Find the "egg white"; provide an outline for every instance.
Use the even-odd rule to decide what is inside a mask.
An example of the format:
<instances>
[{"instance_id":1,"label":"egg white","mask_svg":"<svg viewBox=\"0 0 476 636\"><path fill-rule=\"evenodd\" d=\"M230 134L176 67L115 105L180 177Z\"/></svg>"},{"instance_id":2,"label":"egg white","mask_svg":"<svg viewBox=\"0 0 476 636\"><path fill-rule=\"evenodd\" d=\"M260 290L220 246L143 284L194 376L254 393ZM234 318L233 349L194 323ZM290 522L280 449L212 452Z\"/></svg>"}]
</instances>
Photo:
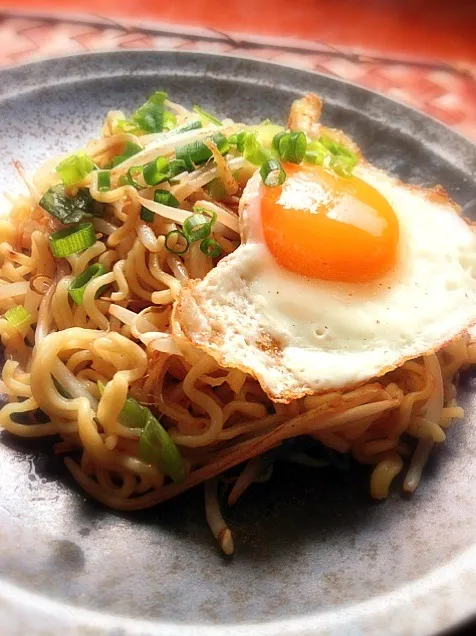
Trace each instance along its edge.
<instances>
[{"instance_id":1,"label":"egg white","mask_svg":"<svg viewBox=\"0 0 476 636\"><path fill-rule=\"evenodd\" d=\"M265 244L260 219L260 193L263 186L258 173L248 182L240 204L242 244L234 253L225 258L201 281L194 281L182 293L174 313L175 326L195 344L214 356L222 366L241 368L257 378L272 400L286 402L304 395L352 386L384 373L409 359L434 351L469 327L476 319L476 239L470 228L458 214L455 205L446 198L429 191L404 185L368 164L360 163L354 174L378 190L389 202L398 218L400 229L398 264L388 275L372 283L340 283L302 277L279 266Z\"/></svg>"}]
</instances>

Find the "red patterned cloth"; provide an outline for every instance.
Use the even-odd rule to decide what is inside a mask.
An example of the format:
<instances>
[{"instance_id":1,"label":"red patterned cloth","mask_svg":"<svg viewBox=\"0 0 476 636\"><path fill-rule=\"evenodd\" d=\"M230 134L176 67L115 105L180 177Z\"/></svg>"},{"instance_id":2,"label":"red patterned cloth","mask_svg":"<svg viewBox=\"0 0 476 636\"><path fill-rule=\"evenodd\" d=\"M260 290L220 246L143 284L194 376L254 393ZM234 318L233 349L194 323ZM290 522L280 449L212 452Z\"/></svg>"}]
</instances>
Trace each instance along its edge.
<instances>
[{"instance_id":1,"label":"red patterned cloth","mask_svg":"<svg viewBox=\"0 0 476 636\"><path fill-rule=\"evenodd\" d=\"M430 63L423 60L386 59L364 56L352 51L336 49L310 42L272 38L262 38L240 34L216 32L208 29L182 27L147 23L146 25L109 21L89 16L65 19L46 16L34 17L4 14L0 19L0 65L10 65L53 56L90 51L135 48L197 50L256 57L302 68L326 73L378 91L421 110L455 128L466 136L476 139L476 68L469 66L462 68Z\"/></svg>"}]
</instances>

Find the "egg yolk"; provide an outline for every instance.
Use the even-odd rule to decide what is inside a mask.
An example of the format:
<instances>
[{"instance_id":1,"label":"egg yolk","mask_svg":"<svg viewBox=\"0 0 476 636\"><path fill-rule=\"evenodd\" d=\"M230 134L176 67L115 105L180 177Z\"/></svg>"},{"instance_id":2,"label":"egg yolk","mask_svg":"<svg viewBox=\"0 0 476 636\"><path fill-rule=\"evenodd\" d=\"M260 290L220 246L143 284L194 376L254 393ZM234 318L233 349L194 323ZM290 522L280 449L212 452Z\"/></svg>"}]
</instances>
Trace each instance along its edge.
<instances>
[{"instance_id":1,"label":"egg yolk","mask_svg":"<svg viewBox=\"0 0 476 636\"><path fill-rule=\"evenodd\" d=\"M350 282L367 282L380 278L396 264L399 233L398 219L388 201L374 188L355 176L345 178L321 167L312 165L284 164L287 179L282 186L274 187L261 186L261 219L266 243L274 258L282 267L303 276L327 280Z\"/></svg>"}]
</instances>

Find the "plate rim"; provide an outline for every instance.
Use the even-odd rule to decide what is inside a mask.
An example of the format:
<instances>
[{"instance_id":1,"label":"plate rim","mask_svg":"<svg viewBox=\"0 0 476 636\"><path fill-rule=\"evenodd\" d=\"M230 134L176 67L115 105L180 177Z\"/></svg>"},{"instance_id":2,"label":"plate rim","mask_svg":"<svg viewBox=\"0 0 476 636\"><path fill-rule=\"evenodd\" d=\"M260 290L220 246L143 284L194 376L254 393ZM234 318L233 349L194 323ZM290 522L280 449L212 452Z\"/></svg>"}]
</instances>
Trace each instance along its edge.
<instances>
[{"instance_id":1,"label":"plate rim","mask_svg":"<svg viewBox=\"0 0 476 636\"><path fill-rule=\"evenodd\" d=\"M386 594L361 602L320 613L259 623L248 623L207 625L203 622L197 625L143 620L76 607L65 602L46 598L0 579L0 624L11 629L20 617L19 629L24 630L27 624L32 635L40 617L48 624L54 635L64 628L73 636L83 634L86 627L93 634L109 634L115 629L121 629L126 636L156 634L168 636L245 636L252 630L256 636L341 636L353 630L363 630L371 635L384 626L388 636L401 636L401 615L410 612L412 629L405 634L426 635L457 627L462 621L476 617L474 598L476 591L476 544L439 568ZM102 50L47 57L21 64L14 64L0 69L0 81L4 87L6 80L13 85L0 95L0 104L35 91L76 82L88 81L88 77L74 77L69 80L65 76L57 75L52 83L39 82L20 91L21 75L42 67L43 75L50 74L51 78L57 64L70 60L102 60L106 69L110 58L131 59L147 55L159 58L171 55L179 59L193 58L201 64L209 58L225 64L231 60L260 65L265 73L267 67L272 67L276 72L293 70L312 81L321 78L340 86L345 86L404 109L415 119L429 123L452 138L454 142L463 144L476 163L476 142L433 117L395 98L329 74L255 57L197 51L165 49ZM424 601L432 595L437 602L440 616L436 616L436 602L422 609ZM442 597L446 602L446 611L442 612ZM122 77L119 72L108 77ZM411 614L412 601L416 606ZM472 177L476 184L476 170Z\"/></svg>"},{"instance_id":2,"label":"plate rim","mask_svg":"<svg viewBox=\"0 0 476 636\"><path fill-rule=\"evenodd\" d=\"M179 50L167 48L161 49L150 49L141 47L134 49L100 49L93 51L75 52L57 56L45 56L25 63L11 64L0 67L0 81L4 76L11 75L13 79L16 72L27 71L30 67L45 66L67 60L76 59L80 60L98 57L120 57L139 56L144 54L161 56L162 54L183 57L191 56L204 59L209 58L250 62L279 69L294 70L304 75L324 78L343 86L349 86L359 91L394 104L408 111L418 118L422 118L446 131L449 135L459 139L476 153L476 139L471 139L461 132L454 129L448 124L393 96L390 97L376 90L361 85L355 82L312 69L305 69L295 64L286 64L271 60L265 60L255 56L244 56L231 53L219 53L189 50L185 48ZM0 94L0 103L18 94L24 94L43 87L35 86L30 89L12 94Z\"/></svg>"}]
</instances>

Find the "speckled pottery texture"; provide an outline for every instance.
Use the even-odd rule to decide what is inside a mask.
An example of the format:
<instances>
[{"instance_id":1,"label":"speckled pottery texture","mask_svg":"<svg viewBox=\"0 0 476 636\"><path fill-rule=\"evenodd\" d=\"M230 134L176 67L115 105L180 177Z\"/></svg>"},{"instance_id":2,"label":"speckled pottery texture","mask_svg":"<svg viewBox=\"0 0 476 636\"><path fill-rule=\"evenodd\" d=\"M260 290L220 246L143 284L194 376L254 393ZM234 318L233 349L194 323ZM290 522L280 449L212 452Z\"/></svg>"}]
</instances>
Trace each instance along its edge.
<instances>
[{"instance_id":1,"label":"speckled pottery texture","mask_svg":"<svg viewBox=\"0 0 476 636\"><path fill-rule=\"evenodd\" d=\"M320 472L282 464L269 484L253 486L235 508L224 512L235 534L236 554L232 560L221 557L205 522L201 488L149 511L127 514L110 511L86 498L72 482L46 442L16 440L4 432L0 441L0 634L58 635L265 636L430 636L454 625L476 612L476 437L474 432L476 376L463 376L459 396L467 419L454 427L447 442L432 455L419 489L412 498L402 497L397 486L387 502L373 503L368 494L368 469L355 467L347 472L330 469ZM102 117L110 109L130 110L155 89L166 89L172 98L189 106L197 102L218 115L251 122L269 118L282 122L293 98L311 90L326 98L324 122L345 130L359 143L368 159L407 182L427 186L441 183L468 212L475 197L476 148L468 141L438 123L396 102L333 78L258 61L195 53L130 51L69 57L29 65L0 72L0 189L10 189L15 178L11 160L18 159L29 170L46 158L70 150L100 132Z\"/></svg>"}]
</instances>

